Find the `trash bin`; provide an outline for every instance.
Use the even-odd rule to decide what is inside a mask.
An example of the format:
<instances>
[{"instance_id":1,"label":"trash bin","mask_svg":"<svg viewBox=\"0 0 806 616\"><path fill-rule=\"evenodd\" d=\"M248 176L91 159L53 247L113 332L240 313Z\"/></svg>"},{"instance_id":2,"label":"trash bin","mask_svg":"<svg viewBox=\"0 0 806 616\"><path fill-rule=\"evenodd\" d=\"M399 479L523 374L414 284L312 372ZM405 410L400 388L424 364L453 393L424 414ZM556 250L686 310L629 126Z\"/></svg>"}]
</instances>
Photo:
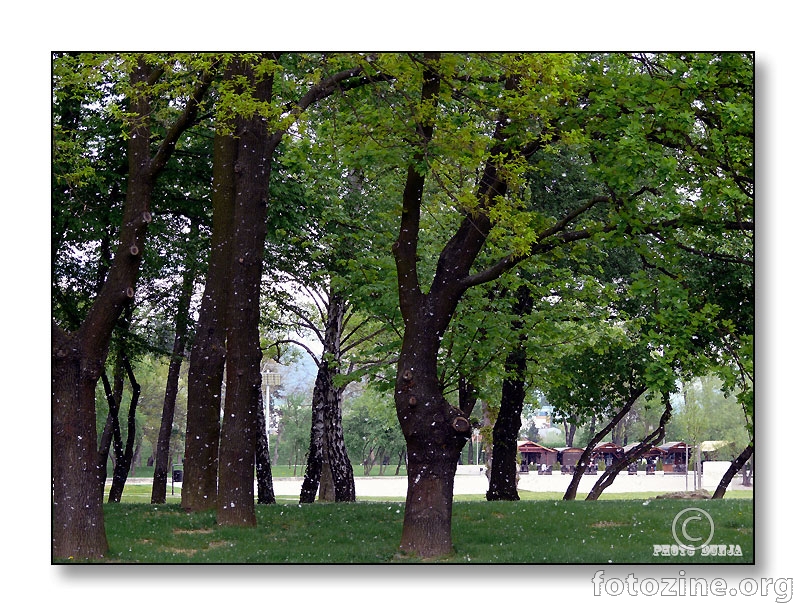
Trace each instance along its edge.
<instances>
[{"instance_id":1,"label":"trash bin","mask_svg":"<svg viewBox=\"0 0 806 616\"><path fill-rule=\"evenodd\" d=\"M181 469L174 469L172 472L172 481L177 483L181 483L183 480L183 470Z\"/></svg>"}]
</instances>

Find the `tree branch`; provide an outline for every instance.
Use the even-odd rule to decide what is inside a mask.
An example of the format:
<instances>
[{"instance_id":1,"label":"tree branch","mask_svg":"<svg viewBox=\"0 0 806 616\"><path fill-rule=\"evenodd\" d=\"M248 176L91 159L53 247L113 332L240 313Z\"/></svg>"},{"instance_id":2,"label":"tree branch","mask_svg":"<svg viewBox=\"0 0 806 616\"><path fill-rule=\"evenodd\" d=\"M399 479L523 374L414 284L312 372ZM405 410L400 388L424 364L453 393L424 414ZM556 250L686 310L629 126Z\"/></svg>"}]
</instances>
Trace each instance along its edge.
<instances>
[{"instance_id":1,"label":"tree branch","mask_svg":"<svg viewBox=\"0 0 806 616\"><path fill-rule=\"evenodd\" d=\"M414 159L409 165L403 193L403 204L398 238L393 245L393 253L396 261L400 307L405 320L409 319L422 296L417 269L417 251L421 208L425 176L420 168L425 162L427 148L433 136L434 126L431 122L418 124L417 131L421 141L421 150L416 153ZM423 75L423 82L421 92L421 104L432 105L438 94L441 82L438 75L432 69L425 69ZM426 54L426 59L435 60L439 59L439 54Z\"/></svg>"},{"instance_id":2,"label":"tree branch","mask_svg":"<svg viewBox=\"0 0 806 616\"><path fill-rule=\"evenodd\" d=\"M373 332L362 337L355 341L351 344L343 346L341 350L343 354L347 352L364 342L366 342L374 338L383 332L386 331L386 327L381 327Z\"/></svg>"},{"instance_id":3,"label":"tree branch","mask_svg":"<svg viewBox=\"0 0 806 616\"><path fill-rule=\"evenodd\" d=\"M298 340L292 339L281 339L283 340L278 340L270 344L266 347L267 350L273 347L278 347L282 344L294 344L301 347L306 351L316 364L317 368L321 368L321 361L319 357L305 344Z\"/></svg>"},{"instance_id":4,"label":"tree branch","mask_svg":"<svg viewBox=\"0 0 806 616\"><path fill-rule=\"evenodd\" d=\"M168 130L165 137L159 147L150 164L150 174L155 175L160 173L175 150L177 142L186 129L196 122L200 105L215 76L220 60L216 59L208 70L203 73L200 81L187 103L181 115Z\"/></svg>"}]
</instances>

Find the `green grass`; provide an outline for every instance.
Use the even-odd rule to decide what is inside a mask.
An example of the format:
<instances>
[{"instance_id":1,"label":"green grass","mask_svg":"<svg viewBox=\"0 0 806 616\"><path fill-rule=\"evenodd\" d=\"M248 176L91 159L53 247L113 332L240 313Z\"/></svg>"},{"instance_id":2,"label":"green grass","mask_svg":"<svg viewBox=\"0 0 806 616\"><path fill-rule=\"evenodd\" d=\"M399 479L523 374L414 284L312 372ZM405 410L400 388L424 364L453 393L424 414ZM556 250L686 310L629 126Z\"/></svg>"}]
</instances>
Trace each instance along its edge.
<instances>
[{"instance_id":1,"label":"green grass","mask_svg":"<svg viewBox=\"0 0 806 616\"><path fill-rule=\"evenodd\" d=\"M453 510L454 554L440 561L447 563L643 564L648 563L753 563L753 501L743 492L728 493L732 497L721 501L657 500L653 494L606 494L599 502L561 501L559 493L523 493L519 502L486 502L482 496L457 496ZM217 526L214 513L188 514L180 510L178 490L166 505L149 505L150 486L127 486L122 504L104 504L106 529L111 551L106 562L123 563L364 563L374 564L408 562L396 556L403 520L403 503L399 500L363 500L356 503L298 505L295 498L279 499L276 505L257 507L257 528L229 528ZM674 544L671 528L673 518L686 507L698 507L708 512L716 523L712 544L740 545L743 556L653 556L654 544Z\"/></svg>"}]
</instances>

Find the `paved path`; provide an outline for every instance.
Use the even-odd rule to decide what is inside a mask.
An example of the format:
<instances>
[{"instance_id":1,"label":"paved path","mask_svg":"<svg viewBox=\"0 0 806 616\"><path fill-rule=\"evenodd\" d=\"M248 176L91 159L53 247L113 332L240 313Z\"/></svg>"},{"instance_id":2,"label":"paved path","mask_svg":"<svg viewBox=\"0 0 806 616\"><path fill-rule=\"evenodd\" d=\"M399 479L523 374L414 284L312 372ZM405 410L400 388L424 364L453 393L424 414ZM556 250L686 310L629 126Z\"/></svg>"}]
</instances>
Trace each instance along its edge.
<instances>
[{"instance_id":1,"label":"paved path","mask_svg":"<svg viewBox=\"0 0 806 616\"><path fill-rule=\"evenodd\" d=\"M687 489L685 475L668 475L658 474L653 476L629 475L625 472L616 479L606 491L612 493L643 492L665 492L682 491ZM405 477L356 477L356 497L385 496L406 497L407 481ZM572 476L563 474L541 475L534 473L519 475L519 489L537 492L559 492L564 493L570 482ZM454 494L486 494L488 487L488 480L482 472L477 475L456 474L454 486ZM274 483L275 495L290 496L299 494L302 482L301 478L275 478ZM581 481L578 492L580 498L588 493L599 476L584 475ZM694 490L693 474L689 474L688 489ZM712 491L716 486L703 485L705 489Z\"/></svg>"},{"instance_id":2,"label":"paved path","mask_svg":"<svg viewBox=\"0 0 806 616\"><path fill-rule=\"evenodd\" d=\"M666 475L659 473L653 476L644 474L630 475L625 471L607 488L606 493L650 492L667 492L693 490L694 486L693 472L689 474L687 485L685 475ZM407 490L407 478L403 475L396 477L355 477L356 497L394 497L405 498ZM537 492L559 492L564 493L572 476L559 473L549 475L539 475L535 472L519 475L519 489ZM488 488L488 482L484 473L474 466L461 467L455 478L454 494L485 494ZM275 496L299 496L303 478L274 477L273 484ZM599 476L584 475L580 483L578 494L580 498L587 494ZM128 484L151 484L151 478L130 478ZM703 487L711 492L716 488L716 482L711 483L705 479ZM741 489L736 478L730 489ZM170 480L167 487L170 491ZM181 487L181 483L174 486Z\"/></svg>"}]
</instances>

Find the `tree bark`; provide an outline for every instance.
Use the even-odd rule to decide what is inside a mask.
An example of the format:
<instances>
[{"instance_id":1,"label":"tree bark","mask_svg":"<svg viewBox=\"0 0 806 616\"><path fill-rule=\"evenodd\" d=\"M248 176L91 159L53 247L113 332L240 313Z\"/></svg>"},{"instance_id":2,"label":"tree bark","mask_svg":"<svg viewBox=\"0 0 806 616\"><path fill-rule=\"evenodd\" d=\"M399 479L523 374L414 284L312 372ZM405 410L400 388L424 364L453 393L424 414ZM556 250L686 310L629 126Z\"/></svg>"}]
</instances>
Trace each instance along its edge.
<instances>
[{"instance_id":1,"label":"tree bark","mask_svg":"<svg viewBox=\"0 0 806 616\"><path fill-rule=\"evenodd\" d=\"M113 384L110 384L105 369L101 374L101 378L107 403L108 412L106 421L99 442L99 470L101 482L101 491L105 491L105 484L107 477L107 468L110 451L114 445L114 454L113 459L122 456L123 449L121 440L119 422L119 411L122 398L124 385L122 361L122 349L119 348L115 360L113 379Z\"/></svg>"},{"instance_id":2,"label":"tree bark","mask_svg":"<svg viewBox=\"0 0 806 616\"><path fill-rule=\"evenodd\" d=\"M323 358L320 362L312 396L312 414L309 446L305 471L299 499L299 503L313 503L319 487L324 460L324 415L325 411L328 374L327 362Z\"/></svg>"},{"instance_id":3,"label":"tree bark","mask_svg":"<svg viewBox=\"0 0 806 616\"><path fill-rule=\"evenodd\" d=\"M572 447L577 426L573 423L564 420L563 423L564 427L565 439L565 443L567 447Z\"/></svg>"},{"instance_id":4,"label":"tree bark","mask_svg":"<svg viewBox=\"0 0 806 616\"><path fill-rule=\"evenodd\" d=\"M348 455L344 438L342 418L342 400L343 388L335 388L334 393L334 400L325 413L325 450L327 466L327 471L330 473L333 487L333 497L336 502L354 502L356 497L354 474L351 461Z\"/></svg>"},{"instance_id":5,"label":"tree bark","mask_svg":"<svg viewBox=\"0 0 806 616\"><path fill-rule=\"evenodd\" d=\"M408 488L400 550L405 554L412 554L428 560L452 552L451 523L454 479L460 453L468 438L470 425L466 418L444 398L437 379L436 354L428 349L434 342L434 336L417 337L409 335L410 341L404 340L399 366L395 399L398 416L407 444L408 462L407 466Z\"/></svg>"},{"instance_id":6,"label":"tree bark","mask_svg":"<svg viewBox=\"0 0 806 616\"><path fill-rule=\"evenodd\" d=\"M493 442L492 463L489 487L486 496L488 501L500 500L519 501L518 489L517 443L526 391L527 352L525 335L519 333L515 348L510 351L505 362L506 377L502 384L501 403L500 410L493 428ZM532 312L533 302L528 286L518 287L514 314L516 318L512 328L517 332L523 329L523 317Z\"/></svg>"},{"instance_id":7,"label":"tree bark","mask_svg":"<svg viewBox=\"0 0 806 616\"><path fill-rule=\"evenodd\" d=\"M169 365L160 426L155 454L151 501L152 504L162 504L166 503L167 481L170 459L170 443L175 413L176 399L178 394L180 373L185 352L190 320L189 309L198 266L197 262L198 256L195 250L191 250L187 259L177 310L174 341ZM189 240L193 246L197 240L199 233L199 223L193 220Z\"/></svg>"},{"instance_id":8,"label":"tree bark","mask_svg":"<svg viewBox=\"0 0 806 616\"><path fill-rule=\"evenodd\" d=\"M95 424L95 379L91 367L97 369L97 362L89 362L80 336L66 333L54 326L51 375L52 381L52 479L53 483L52 556L58 559L83 559L102 558L108 550L102 509L103 489L96 447Z\"/></svg>"},{"instance_id":9,"label":"tree bark","mask_svg":"<svg viewBox=\"0 0 806 616\"><path fill-rule=\"evenodd\" d=\"M214 140L213 163L213 219L210 256L196 330L195 340L191 351L188 374L188 394L183 485L181 500L183 510L194 512L215 509L217 503L221 400L226 354L225 314L229 296L229 267L231 256L233 213L235 194L235 173L236 141L232 135L216 133Z\"/></svg>"},{"instance_id":10,"label":"tree bark","mask_svg":"<svg viewBox=\"0 0 806 616\"><path fill-rule=\"evenodd\" d=\"M141 388L137 382L132 368L128 358L123 356L123 364L130 382L132 393L128 412L126 445L121 455L117 456L108 501L112 503L119 503L130 471L134 453L134 445L136 429L135 416Z\"/></svg>"},{"instance_id":11,"label":"tree bark","mask_svg":"<svg viewBox=\"0 0 806 616\"><path fill-rule=\"evenodd\" d=\"M322 364L327 369L327 377L324 382L325 388L325 404L323 412L324 432L324 445L323 460L327 467L333 487L333 497L336 502L355 502L355 486L353 470L345 445L342 420L342 398L345 386L336 385L336 379L341 372L342 354L342 336L347 309L347 300L331 288L329 294L327 318L324 340L324 349Z\"/></svg>"},{"instance_id":12,"label":"tree bark","mask_svg":"<svg viewBox=\"0 0 806 616\"><path fill-rule=\"evenodd\" d=\"M318 363L318 370L313 392L311 436L305 475L300 496L300 503L312 503L319 491L321 500L328 500L332 490L332 500L339 502L353 502L355 498L354 475L344 441L341 404L344 386L337 386L335 380L340 373L342 350L342 335L347 308L347 300L330 287L328 294L322 356ZM321 483L325 474L330 485L323 492Z\"/></svg>"},{"instance_id":13,"label":"tree bark","mask_svg":"<svg viewBox=\"0 0 806 616\"><path fill-rule=\"evenodd\" d=\"M711 499L722 499L730 483L735 475L743 468L754 452L754 444L752 441L732 462L720 481Z\"/></svg>"},{"instance_id":14,"label":"tree bark","mask_svg":"<svg viewBox=\"0 0 806 616\"><path fill-rule=\"evenodd\" d=\"M252 418L240 417L235 423L246 419L250 435L246 451L254 466L255 393L248 390L260 386L253 373L259 374L259 365L249 367L255 331L239 337L238 346L250 347L247 357L229 358L235 352L226 334L237 331L238 311L242 308L252 315L258 310L260 268L256 264L262 256L262 245L258 248L256 241L266 235L266 205L271 157L289 128L282 128L269 135L267 121L256 113L251 118L237 118L235 136L217 133L214 147L213 236L210 261L194 346L190 361L185 466L185 480L182 493L182 507L190 512L226 506L231 510L237 501L220 498L221 478L235 471L221 468L224 426L219 424L221 409L221 389L225 363L227 367L227 392L238 398L239 412L250 414ZM355 67L324 78L304 94L291 109L289 118L296 119L311 105L335 92L338 85L360 74L361 68ZM271 77L246 75L256 100L267 102L271 94ZM234 58L224 76L231 81L237 72L245 73L241 58ZM239 485L244 485L246 469L240 469L234 477ZM229 369L238 363L243 374L229 375ZM244 523L249 524L253 515L244 510ZM345 88L360 86L364 81L358 79ZM244 386L235 393L229 388L237 383ZM248 508L244 493L236 499ZM241 403L253 405L251 412L242 407ZM238 451L229 450L227 455L238 456ZM235 289L236 284L245 292L245 296ZM225 420L233 414L225 413Z\"/></svg>"},{"instance_id":15,"label":"tree bark","mask_svg":"<svg viewBox=\"0 0 806 616\"><path fill-rule=\"evenodd\" d=\"M267 197L272 153L267 119L257 112L248 117L238 116L235 121L235 136L237 140L237 152L235 162L235 202L230 265L230 292L226 316L226 396L219 453L217 522L225 526L256 526L254 491L255 457L257 418L260 408L262 354L259 335L260 305L259 300L266 232ZM256 101L269 103L272 95L273 75L256 76L252 67L238 58L237 71L246 77Z\"/></svg>"},{"instance_id":16,"label":"tree bark","mask_svg":"<svg viewBox=\"0 0 806 616\"><path fill-rule=\"evenodd\" d=\"M265 404L263 402L262 387L260 393L260 405L257 418L258 422L256 433L256 469L258 494L257 501L258 504L274 504L276 500L273 488L273 484L267 429L266 415L264 407L269 408L271 403L270 400Z\"/></svg>"},{"instance_id":17,"label":"tree bark","mask_svg":"<svg viewBox=\"0 0 806 616\"><path fill-rule=\"evenodd\" d=\"M519 500L517 487L518 481L517 454L517 438L521 425L521 416L525 394L523 375L526 369L526 359L524 349L516 349L509 354L506 361L507 371L514 370L515 374L506 378L502 384L501 407L493 428L492 461L489 488L485 496L488 501L506 500L511 501Z\"/></svg>"}]
</instances>

